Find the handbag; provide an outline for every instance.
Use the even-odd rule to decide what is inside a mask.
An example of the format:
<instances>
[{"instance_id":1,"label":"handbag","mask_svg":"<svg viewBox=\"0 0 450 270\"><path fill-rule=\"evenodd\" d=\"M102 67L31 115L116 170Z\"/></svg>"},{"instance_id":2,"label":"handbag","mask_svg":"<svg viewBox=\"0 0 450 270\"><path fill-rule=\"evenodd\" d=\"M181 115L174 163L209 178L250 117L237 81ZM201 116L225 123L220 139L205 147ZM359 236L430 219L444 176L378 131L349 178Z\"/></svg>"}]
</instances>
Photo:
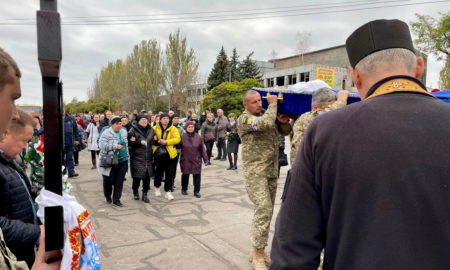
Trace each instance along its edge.
<instances>
[{"instance_id":1,"label":"handbag","mask_svg":"<svg viewBox=\"0 0 450 270\"><path fill-rule=\"evenodd\" d=\"M118 165L118 155L114 152L116 151L109 151L109 152L105 154L100 156L99 161L100 159L100 165L98 166L106 168L113 167Z\"/></svg>"},{"instance_id":2,"label":"handbag","mask_svg":"<svg viewBox=\"0 0 450 270\"><path fill-rule=\"evenodd\" d=\"M162 145L158 147L154 154L155 156L160 157L168 153L166 148L165 145Z\"/></svg>"},{"instance_id":3,"label":"handbag","mask_svg":"<svg viewBox=\"0 0 450 270\"><path fill-rule=\"evenodd\" d=\"M215 140L215 138L213 134L211 133L207 133L209 134L205 134L204 138L204 142L210 142Z\"/></svg>"},{"instance_id":4,"label":"handbag","mask_svg":"<svg viewBox=\"0 0 450 270\"><path fill-rule=\"evenodd\" d=\"M160 145L156 150L154 153L155 156L160 157L166 154L168 154L168 152L166 146L167 145ZM164 139L164 135L166 134L166 139L167 137L167 132L165 132L165 134L162 135L163 140Z\"/></svg>"},{"instance_id":5,"label":"handbag","mask_svg":"<svg viewBox=\"0 0 450 270\"><path fill-rule=\"evenodd\" d=\"M279 165L280 167L285 166L287 166L288 165L287 154L286 154L283 152L282 151L279 155Z\"/></svg>"}]
</instances>

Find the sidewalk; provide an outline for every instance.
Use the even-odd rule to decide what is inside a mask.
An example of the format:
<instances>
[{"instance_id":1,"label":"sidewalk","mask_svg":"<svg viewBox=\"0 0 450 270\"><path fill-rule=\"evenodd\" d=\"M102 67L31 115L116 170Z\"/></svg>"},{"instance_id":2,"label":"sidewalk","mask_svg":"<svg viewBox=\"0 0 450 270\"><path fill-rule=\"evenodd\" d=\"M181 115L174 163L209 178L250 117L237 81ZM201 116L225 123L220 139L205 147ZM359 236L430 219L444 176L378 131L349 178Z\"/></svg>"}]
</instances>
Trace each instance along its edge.
<instances>
[{"instance_id":1,"label":"sidewalk","mask_svg":"<svg viewBox=\"0 0 450 270\"><path fill-rule=\"evenodd\" d=\"M187 270L194 269L209 269L213 270L230 269L252 269L248 259L250 248L250 230L253 208L245 190L239 160L237 171L227 171L228 161L213 161L211 166L203 166L201 198L197 199L193 195L192 177L187 196L180 195L181 174L178 168L174 201L167 201L163 196L155 198L153 183L151 181L150 204L132 200L131 177L128 173L121 201L125 206L121 208L114 207L106 203L102 190L102 176L95 170L91 170L89 151L81 151L80 156L80 164L76 169L80 176L71 180L73 187L71 194L75 195L80 203L92 213L96 228L96 233L100 246L102 267L107 270L140 269L144 270L169 269ZM277 194L276 206L272 224L270 239L273 235L273 227L280 203L280 199L288 167L282 167Z\"/></svg>"}]
</instances>

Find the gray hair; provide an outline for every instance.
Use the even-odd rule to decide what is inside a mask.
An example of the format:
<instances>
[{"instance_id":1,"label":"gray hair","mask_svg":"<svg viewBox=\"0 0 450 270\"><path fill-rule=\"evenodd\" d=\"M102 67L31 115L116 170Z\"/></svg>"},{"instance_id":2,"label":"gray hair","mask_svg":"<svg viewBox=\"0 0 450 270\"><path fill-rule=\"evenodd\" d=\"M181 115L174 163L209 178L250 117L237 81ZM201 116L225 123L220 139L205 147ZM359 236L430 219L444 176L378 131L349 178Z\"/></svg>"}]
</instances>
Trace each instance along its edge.
<instances>
[{"instance_id":1,"label":"gray hair","mask_svg":"<svg viewBox=\"0 0 450 270\"><path fill-rule=\"evenodd\" d=\"M416 67L416 63L417 57L413 52L407 49L399 48L388 49L379 51L371 54L362 59L354 68L366 74L376 74L383 70L389 70L400 67L405 68L409 73L414 73Z\"/></svg>"},{"instance_id":2,"label":"gray hair","mask_svg":"<svg viewBox=\"0 0 450 270\"><path fill-rule=\"evenodd\" d=\"M312 94L312 105L316 105L321 106L326 102L335 101L336 99L336 93L332 90L328 88L321 88Z\"/></svg>"},{"instance_id":3,"label":"gray hair","mask_svg":"<svg viewBox=\"0 0 450 270\"><path fill-rule=\"evenodd\" d=\"M254 90L250 89L251 90L246 91L243 98L243 103L245 104L247 100L247 97L251 95L260 95L259 92L258 92Z\"/></svg>"}]
</instances>

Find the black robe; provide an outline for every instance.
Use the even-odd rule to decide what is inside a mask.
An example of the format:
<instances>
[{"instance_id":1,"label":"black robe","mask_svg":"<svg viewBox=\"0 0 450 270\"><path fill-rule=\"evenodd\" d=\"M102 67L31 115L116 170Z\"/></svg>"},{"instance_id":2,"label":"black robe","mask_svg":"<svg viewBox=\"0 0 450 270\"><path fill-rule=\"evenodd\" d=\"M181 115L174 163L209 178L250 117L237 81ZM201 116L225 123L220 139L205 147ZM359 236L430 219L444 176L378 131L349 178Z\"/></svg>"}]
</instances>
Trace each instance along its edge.
<instances>
[{"instance_id":1,"label":"black robe","mask_svg":"<svg viewBox=\"0 0 450 270\"><path fill-rule=\"evenodd\" d=\"M450 269L450 257L448 253L450 245L450 105L424 94L404 92L387 94L369 99L320 116L309 127L291 171L291 180L286 182L286 194L277 219L271 254L272 262L270 269L317 269L321 249L325 248L324 270L397 270Z\"/></svg>"}]
</instances>

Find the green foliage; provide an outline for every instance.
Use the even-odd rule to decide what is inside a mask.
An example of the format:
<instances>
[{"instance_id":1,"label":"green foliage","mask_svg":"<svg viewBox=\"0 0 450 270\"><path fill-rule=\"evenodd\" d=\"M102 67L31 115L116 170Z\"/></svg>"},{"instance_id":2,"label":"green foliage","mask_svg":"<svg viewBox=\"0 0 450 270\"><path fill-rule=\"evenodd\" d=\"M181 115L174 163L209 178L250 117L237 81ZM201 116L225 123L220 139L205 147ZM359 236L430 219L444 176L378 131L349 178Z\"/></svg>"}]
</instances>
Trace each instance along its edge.
<instances>
[{"instance_id":1,"label":"green foliage","mask_svg":"<svg viewBox=\"0 0 450 270\"><path fill-rule=\"evenodd\" d=\"M438 58L436 59L445 61L445 65L440 73L441 87L445 89L450 89L450 64L449 60L450 50L450 12L447 13L441 14L441 17L437 19L429 16L417 14L416 13L417 21L411 23L412 31L418 38L414 40L420 50L426 53L433 54Z\"/></svg>"},{"instance_id":2,"label":"green foliage","mask_svg":"<svg viewBox=\"0 0 450 270\"><path fill-rule=\"evenodd\" d=\"M240 77L243 79L250 78L256 79L258 80L262 78L262 76L260 73L259 67L255 64L257 63L250 58L253 56L254 52L251 52L242 62L239 66Z\"/></svg>"},{"instance_id":3,"label":"green foliage","mask_svg":"<svg viewBox=\"0 0 450 270\"><path fill-rule=\"evenodd\" d=\"M232 82L239 81L241 76L240 77L239 66L239 56L237 53L236 48L234 48L233 51L233 53L230 59L229 64L229 73L230 81Z\"/></svg>"},{"instance_id":4,"label":"green foliage","mask_svg":"<svg viewBox=\"0 0 450 270\"><path fill-rule=\"evenodd\" d=\"M208 80L209 89L211 89L217 86L223 82L228 82L229 80L229 64L226 53L223 46L222 47L217 57L216 62L213 67L209 75Z\"/></svg>"},{"instance_id":5,"label":"green foliage","mask_svg":"<svg viewBox=\"0 0 450 270\"><path fill-rule=\"evenodd\" d=\"M262 83L261 83L255 79L245 79L239 82L224 82L212 89L206 94L201 102L202 111L206 108L211 108L212 110L223 109L226 114L233 113L240 115L244 109L242 104L243 96L245 92L253 87L264 87Z\"/></svg>"},{"instance_id":6,"label":"green foliage","mask_svg":"<svg viewBox=\"0 0 450 270\"><path fill-rule=\"evenodd\" d=\"M120 108L120 104L115 100L111 100L111 105L109 106L106 104L102 102L97 101L93 99L89 99L87 102L83 101L79 102L75 100L74 100L70 103L66 104L64 107L66 112L71 114L83 112L103 113L110 108L112 109L110 110L117 110Z\"/></svg>"}]
</instances>

